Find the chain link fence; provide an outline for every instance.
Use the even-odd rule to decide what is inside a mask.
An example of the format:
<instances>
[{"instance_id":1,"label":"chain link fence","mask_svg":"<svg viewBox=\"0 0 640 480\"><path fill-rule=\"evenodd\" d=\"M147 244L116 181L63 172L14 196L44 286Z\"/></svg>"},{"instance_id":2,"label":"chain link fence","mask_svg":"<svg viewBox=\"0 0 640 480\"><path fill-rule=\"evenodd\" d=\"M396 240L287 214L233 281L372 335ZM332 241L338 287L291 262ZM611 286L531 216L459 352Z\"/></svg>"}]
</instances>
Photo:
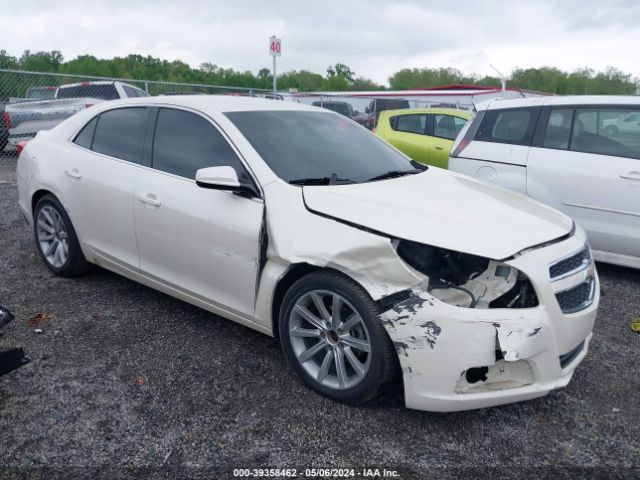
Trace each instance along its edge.
<instances>
[{"instance_id":1,"label":"chain link fence","mask_svg":"<svg viewBox=\"0 0 640 480\"><path fill-rule=\"evenodd\" d=\"M464 90L443 89L437 90L431 89L407 91L351 92L279 92L275 94L270 90L237 87L89 76L0 69L0 165L16 162L16 153L20 143L33 138L38 131L50 129L75 113L96 103L114 99L144 96L202 94L250 96L297 102L329 109L342 114L370 129L374 128L382 111L402 109L445 108L464 110L474 110L477 103L491 98L525 96L522 92L483 87Z\"/></svg>"},{"instance_id":2,"label":"chain link fence","mask_svg":"<svg viewBox=\"0 0 640 480\"><path fill-rule=\"evenodd\" d=\"M269 90L236 87L143 80L35 72L0 69L0 165L10 165L16 162L20 142L27 141L35 136L38 131L50 129L75 113L96 103L114 99L144 96L202 94L251 96L273 98L273 93ZM281 100L282 95L276 95Z\"/></svg>"}]
</instances>

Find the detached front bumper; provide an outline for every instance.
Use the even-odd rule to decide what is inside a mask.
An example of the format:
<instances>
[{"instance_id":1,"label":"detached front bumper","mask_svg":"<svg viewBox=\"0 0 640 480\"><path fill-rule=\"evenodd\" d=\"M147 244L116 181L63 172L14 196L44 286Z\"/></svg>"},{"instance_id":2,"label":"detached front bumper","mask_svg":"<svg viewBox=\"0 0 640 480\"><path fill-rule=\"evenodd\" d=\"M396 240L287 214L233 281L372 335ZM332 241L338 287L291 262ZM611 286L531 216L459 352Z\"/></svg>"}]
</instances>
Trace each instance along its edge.
<instances>
[{"instance_id":1,"label":"detached front bumper","mask_svg":"<svg viewBox=\"0 0 640 480\"><path fill-rule=\"evenodd\" d=\"M599 301L599 283L592 261L588 267L571 273L558 281L551 281L549 266L569 253L579 251L586 243L584 232L578 231L574 236L561 242L529 251L506 263L525 273L534 285L539 301L538 307L519 309L497 308L492 309L464 308L446 304L422 289L413 289L411 296L379 316L397 350L403 374L406 406L410 408L433 411L455 411L489 407L543 396L551 390L566 386L588 350ZM591 304L574 313L563 313L556 295L592 277L593 287Z\"/></svg>"}]
</instances>

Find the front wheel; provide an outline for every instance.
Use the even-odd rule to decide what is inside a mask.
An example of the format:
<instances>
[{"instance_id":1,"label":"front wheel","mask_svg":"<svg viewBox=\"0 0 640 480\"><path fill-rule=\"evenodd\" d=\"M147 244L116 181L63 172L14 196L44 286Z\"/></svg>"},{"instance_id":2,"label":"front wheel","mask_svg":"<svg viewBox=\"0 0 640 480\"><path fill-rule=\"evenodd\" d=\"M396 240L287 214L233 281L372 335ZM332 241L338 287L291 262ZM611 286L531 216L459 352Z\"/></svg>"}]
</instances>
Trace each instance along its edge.
<instances>
[{"instance_id":1,"label":"front wheel","mask_svg":"<svg viewBox=\"0 0 640 480\"><path fill-rule=\"evenodd\" d=\"M51 194L47 194L37 202L34 212L34 233L38 250L47 267L55 274L62 277L73 277L83 274L88 270L89 266L82 252L74 229L64 208L58 200Z\"/></svg>"},{"instance_id":2,"label":"front wheel","mask_svg":"<svg viewBox=\"0 0 640 480\"><path fill-rule=\"evenodd\" d=\"M342 275L329 271L320 271L308 275L297 281L290 289L284 298L280 314L280 339L285 355L299 377L312 389L335 400L352 404L360 404L374 397L397 378L399 367L396 353L389 337L377 317L379 310L377 305L357 283Z\"/></svg>"},{"instance_id":3,"label":"front wheel","mask_svg":"<svg viewBox=\"0 0 640 480\"><path fill-rule=\"evenodd\" d=\"M604 133L608 136L610 137L614 137L618 135L619 132L617 127L613 125L609 125L604 129Z\"/></svg>"}]
</instances>

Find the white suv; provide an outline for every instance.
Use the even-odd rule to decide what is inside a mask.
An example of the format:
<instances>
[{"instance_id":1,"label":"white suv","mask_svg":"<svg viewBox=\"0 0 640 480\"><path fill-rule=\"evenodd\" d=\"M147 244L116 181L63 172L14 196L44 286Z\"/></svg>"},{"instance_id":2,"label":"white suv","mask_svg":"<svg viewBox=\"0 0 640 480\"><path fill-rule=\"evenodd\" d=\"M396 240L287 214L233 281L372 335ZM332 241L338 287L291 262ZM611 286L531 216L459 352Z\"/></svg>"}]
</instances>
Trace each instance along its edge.
<instances>
[{"instance_id":1,"label":"white suv","mask_svg":"<svg viewBox=\"0 0 640 480\"><path fill-rule=\"evenodd\" d=\"M448 169L524 193L573 217L586 230L597 260L640 269L640 98L617 96L563 96L491 101L480 106L477 115L460 133L453 147Z\"/></svg>"}]
</instances>

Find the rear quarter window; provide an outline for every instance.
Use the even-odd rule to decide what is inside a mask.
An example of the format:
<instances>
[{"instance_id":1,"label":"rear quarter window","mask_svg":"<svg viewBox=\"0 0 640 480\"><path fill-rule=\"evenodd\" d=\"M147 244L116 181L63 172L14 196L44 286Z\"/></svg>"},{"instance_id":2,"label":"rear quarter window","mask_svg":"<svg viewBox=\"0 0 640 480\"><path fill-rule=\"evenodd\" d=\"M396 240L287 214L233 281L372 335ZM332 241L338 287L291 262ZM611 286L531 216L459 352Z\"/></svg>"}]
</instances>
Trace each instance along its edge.
<instances>
[{"instance_id":1,"label":"rear quarter window","mask_svg":"<svg viewBox=\"0 0 640 480\"><path fill-rule=\"evenodd\" d=\"M95 117L78 133L74 140L74 143L88 149L92 149L93 138L97 121L97 117Z\"/></svg>"},{"instance_id":2,"label":"rear quarter window","mask_svg":"<svg viewBox=\"0 0 640 480\"><path fill-rule=\"evenodd\" d=\"M506 109L488 110L484 116L476 134L474 140L519 145L530 145L539 113L539 108L522 108L520 109Z\"/></svg>"}]
</instances>

